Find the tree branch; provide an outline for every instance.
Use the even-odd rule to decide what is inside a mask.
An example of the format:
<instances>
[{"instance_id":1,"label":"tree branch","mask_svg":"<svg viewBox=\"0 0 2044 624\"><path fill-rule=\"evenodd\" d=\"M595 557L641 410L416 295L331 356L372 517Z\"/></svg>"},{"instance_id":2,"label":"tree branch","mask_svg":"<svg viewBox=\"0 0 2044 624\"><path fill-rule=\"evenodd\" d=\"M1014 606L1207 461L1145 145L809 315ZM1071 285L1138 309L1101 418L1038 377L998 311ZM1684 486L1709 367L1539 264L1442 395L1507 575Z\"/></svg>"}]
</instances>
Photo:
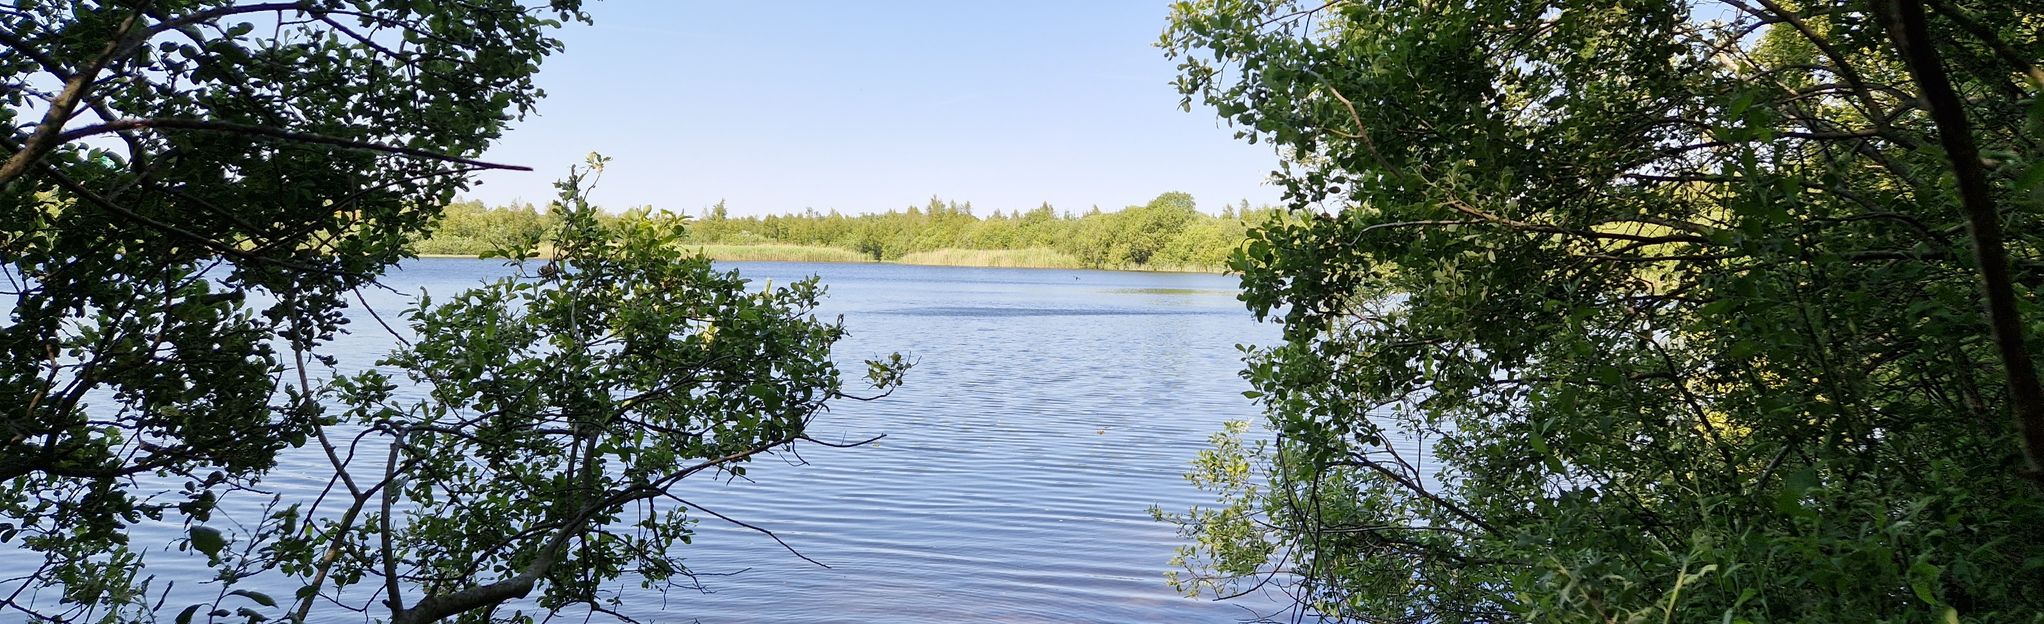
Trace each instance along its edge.
<instances>
[{"instance_id":1,"label":"tree branch","mask_svg":"<svg viewBox=\"0 0 2044 624\"><path fill-rule=\"evenodd\" d=\"M151 36L190 25L214 21L222 17L245 14L289 11L312 12L311 2L296 1L220 7L165 19L149 28L148 32Z\"/></svg>"},{"instance_id":2,"label":"tree branch","mask_svg":"<svg viewBox=\"0 0 2044 624\"><path fill-rule=\"evenodd\" d=\"M461 164L484 169L531 171L529 167L486 162L422 149L360 141L292 131L271 127L192 119L158 118L154 119L123 119L81 128L57 135L57 142L61 143L90 136L134 129L205 131L252 135L289 142L327 145L350 149L366 150Z\"/></svg>"},{"instance_id":3,"label":"tree branch","mask_svg":"<svg viewBox=\"0 0 2044 624\"><path fill-rule=\"evenodd\" d=\"M51 102L42 120L20 149L0 166L0 185L8 184L28 171L30 167L58 145L65 141L60 133L80 102L84 100L91 84L105 67L124 47L139 20L141 14L139 10L127 17L103 50L88 66L74 73L61 92Z\"/></svg>"},{"instance_id":4,"label":"tree branch","mask_svg":"<svg viewBox=\"0 0 2044 624\"><path fill-rule=\"evenodd\" d=\"M1922 0L1885 0L1873 3L1886 22L1889 37L1921 91L1936 126L1954 176L1980 276L1990 332L2004 366L2012 410L2018 426L2030 476L2044 486L2044 387L2040 387L2036 367L2025 345L2024 326L2019 314L1999 217L1961 100L1949 79L1928 32Z\"/></svg>"},{"instance_id":5,"label":"tree branch","mask_svg":"<svg viewBox=\"0 0 2044 624\"><path fill-rule=\"evenodd\" d=\"M1930 6L1933 11L1944 16L1983 42L2002 60L2026 76L2032 83L2033 87L2044 88L2044 71L2031 63L1997 36L1994 32L1961 11L1947 0L1930 0Z\"/></svg>"}]
</instances>

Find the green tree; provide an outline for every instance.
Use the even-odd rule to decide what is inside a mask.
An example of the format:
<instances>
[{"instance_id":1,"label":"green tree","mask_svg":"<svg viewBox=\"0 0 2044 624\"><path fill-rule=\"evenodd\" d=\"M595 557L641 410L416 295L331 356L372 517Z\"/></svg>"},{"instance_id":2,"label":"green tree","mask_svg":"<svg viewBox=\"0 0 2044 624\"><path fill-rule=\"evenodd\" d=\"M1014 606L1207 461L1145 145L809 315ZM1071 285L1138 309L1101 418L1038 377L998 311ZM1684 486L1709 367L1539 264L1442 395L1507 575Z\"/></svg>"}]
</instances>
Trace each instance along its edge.
<instances>
[{"instance_id":1,"label":"green tree","mask_svg":"<svg viewBox=\"0 0 2044 624\"><path fill-rule=\"evenodd\" d=\"M280 449L304 443L315 422L302 387L277 396L284 363L318 358L317 347L337 330L343 297L401 258L474 171L499 166L471 160L541 96L531 79L541 60L561 47L549 34L564 19L583 19L578 2L330 0L253 4L216 0L137 2L52 2L30 0L0 9L0 268L10 285L6 320L0 327L0 399L9 409L0 429L0 539L41 555L43 565L11 573L0 606L22 617L61 621L143 610L146 581L136 576L141 551L162 545L130 544L129 527L152 523L195 524L209 517L219 493L248 486L273 464ZM187 546L217 555L219 534L197 530ZM50 608L38 611L17 599L38 593ZM62 587L33 593L13 588Z\"/></svg>"},{"instance_id":2,"label":"green tree","mask_svg":"<svg viewBox=\"0 0 2044 624\"><path fill-rule=\"evenodd\" d=\"M1189 225L1204 216L1198 213L1193 199L1187 194L1180 192L1164 193L1143 206L1128 208L1115 215L1116 237L1111 256L1119 262L1132 265L1143 265L1148 263Z\"/></svg>"},{"instance_id":3,"label":"green tree","mask_svg":"<svg viewBox=\"0 0 2044 624\"><path fill-rule=\"evenodd\" d=\"M1080 266L1100 268L1141 268L1154 264L1219 269L1230 253L1244 241L1243 220L1232 217L1216 218L1197 211L1190 196L1175 192L1163 194L1148 204L1109 214L1095 209L1084 216L1058 215L1047 203L1027 212L999 212L985 219L973 216L971 204L932 197L925 205L879 214L843 215L834 210L824 215L811 209L799 214L731 218L714 208L688 231L688 242L738 245L766 243L834 247L851 250L877 261L897 259L908 254L950 249L995 250L1056 250ZM422 249L469 249L485 241L451 225L422 244ZM508 227L491 221L493 230ZM501 219L492 212L486 220Z\"/></svg>"},{"instance_id":4,"label":"green tree","mask_svg":"<svg viewBox=\"0 0 2044 624\"><path fill-rule=\"evenodd\" d=\"M1183 266L1205 266L1218 267L1227 265L1232 253L1246 241L1246 228L1242 221L1232 218L1207 218L1194 220L1166 241L1154 256L1153 261Z\"/></svg>"},{"instance_id":5,"label":"green tree","mask_svg":"<svg viewBox=\"0 0 2044 624\"><path fill-rule=\"evenodd\" d=\"M490 621L497 606L539 590L537 604L548 611L578 605L600 612L619 606L615 593L599 589L626 573L656 584L689 577L675 546L688 541L694 505L673 490L688 475L723 473L742 477L749 458L810 439L805 426L830 402L846 395L830 347L846 333L841 323L820 321L812 313L823 291L815 278L754 291L743 278L682 250L680 217L642 211L605 223L584 199L586 169L563 181L558 227L511 250L515 275L436 303L423 299L407 317L420 340L394 352L385 364L404 371L406 383L430 389L424 400L399 398L397 381L377 370L337 379L327 390L332 403L346 408L315 430L340 478L339 510L293 508L283 515L321 519L311 531L288 532L276 549L286 569L309 579L296 610L301 619L319 597L342 602L345 585L381 582L379 602L391 622ZM333 443L346 431L383 432L389 454L359 460ZM896 355L867 363L867 380L884 396L908 366ZM542 241L556 253L543 263L532 258Z\"/></svg>"},{"instance_id":6,"label":"green tree","mask_svg":"<svg viewBox=\"0 0 2044 624\"><path fill-rule=\"evenodd\" d=\"M1101 212L1096 208L1080 219L1071 220L1065 237L1059 241L1058 249L1078 259L1084 266L1092 268L1119 268L1122 261L1122 245L1118 244L1118 238L1122 231L1113 215Z\"/></svg>"},{"instance_id":7,"label":"green tree","mask_svg":"<svg viewBox=\"0 0 2044 624\"><path fill-rule=\"evenodd\" d=\"M1259 444L1234 428L1198 461L1194 480L1223 494L1223 505L1165 516L1190 536L1175 583L1185 591L1227 593L1275 576L1307 615L1353 621L2035 622L2044 617L2044 504L2033 476L2043 430L2030 362L2040 271L2038 108L2041 4L1955 0L1791 3L1539 2L1320 2L1199 0L1177 4L1162 45L1182 63L1181 92L1215 107L1251 140L1272 142L1290 157L1280 174L1293 214L1261 225L1235 259L1251 310L1283 323L1283 343L1249 351L1246 372L1276 438Z\"/></svg>"},{"instance_id":8,"label":"green tree","mask_svg":"<svg viewBox=\"0 0 2044 624\"><path fill-rule=\"evenodd\" d=\"M529 202L498 208L487 207L477 200L452 202L443 209L437 225L430 235L418 240L414 247L415 252L422 254L480 255L504 245L538 236L548 228L555 215L539 213Z\"/></svg>"}]
</instances>

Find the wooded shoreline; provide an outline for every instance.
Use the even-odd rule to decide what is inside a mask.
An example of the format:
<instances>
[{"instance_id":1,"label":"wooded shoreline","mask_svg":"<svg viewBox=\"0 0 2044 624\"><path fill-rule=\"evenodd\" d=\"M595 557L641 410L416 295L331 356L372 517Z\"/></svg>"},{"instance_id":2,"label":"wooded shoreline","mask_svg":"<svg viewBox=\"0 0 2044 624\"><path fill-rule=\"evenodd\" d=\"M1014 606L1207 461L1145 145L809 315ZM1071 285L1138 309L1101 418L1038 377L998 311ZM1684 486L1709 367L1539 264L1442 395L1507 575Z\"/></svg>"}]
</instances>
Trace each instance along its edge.
<instances>
[{"instance_id":1,"label":"wooded shoreline","mask_svg":"<svg viewBox=\"0 0 2044 624\"><path fill-rule=\"evenodd\" d=\"M760 245L686 245L690 249L698 251L714 260L746 262L787 262L939 266L977 268L1061 269L1161 273L1226 274L1228 267L1191 264L1156 264L1113 267L1091 267L1076 259L1049 249L993 250L949 248L906 255L898 259L878 260L844 248L804 245L764 244ZM417 257L427 259L479 259L478 254L420 253Z\"/></svg>"},{"instance_id":2,"label":"wooded shoreline","mask_svg":"<svg viewBox=\"0 0 2044 624\"><path fill-rule=\"evenodd\" d=\"M1223 206L1218 215L1201 212L1187 194L1170 192L1144 204L1112 212L1061 213L1046 205L1030 210L976 215L971 204L933 199L926 205L901 211L851 215L810 211L791 215L731 216L721 203L693 215L643 206L597 217L606 224L636 217L682 219L681 245L702 249L714 259L746 261L864 262L879 261L921 265L1129 270L1218 273L1243 251L1250 228L1282 218L1274 207L1251 208L1247 203ZM421 254L480 255L507 244L537 239L556 223L550 212L525 203L492 208L471 200L449 204L429 234L416 238L413 250Z\"/></svg>"}]
</instances>

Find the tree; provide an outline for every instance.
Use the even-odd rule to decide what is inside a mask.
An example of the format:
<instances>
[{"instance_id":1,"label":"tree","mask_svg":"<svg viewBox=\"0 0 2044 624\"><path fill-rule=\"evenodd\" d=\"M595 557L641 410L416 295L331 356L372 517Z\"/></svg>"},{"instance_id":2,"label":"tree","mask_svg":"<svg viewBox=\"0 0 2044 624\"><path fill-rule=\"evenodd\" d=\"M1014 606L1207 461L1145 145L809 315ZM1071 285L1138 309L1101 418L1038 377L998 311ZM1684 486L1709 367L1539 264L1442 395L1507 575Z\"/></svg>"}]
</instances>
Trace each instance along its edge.
<instances>
[{"instance_id":1,"label":"tree","mask_svg":"<svg viewBox=\"0 0 2044 624\"><path fill-rule=\"evenodd\" d=\"M846 333L841 322L822 322L812 314L823 291L815 278L753 292L736 272L716 270L706 258L683 251L681 217L641 212L605 224L584 198L586 177L601 170L601 159L561 183L560 226L507 251L516 274L437 304L424 299L407 315L419 341L398 349L385 363L404 372L406 383L429 389L426 399L404 400L394 394L399 382L377 370L336 379L325 395L345 411L319 419L315 434L334 469L340 510L290 507L278 516L311 519L305 530L285 531L276 549L286 570L308 579L295 613L302 619L322 592L338 602L346 584L382 582L380 603L392 622L491 621L500 605L540 589L537 606L550 611L574 605L605 613L618 606L618 596L601 591L606 582L631 573L653 583L671 583L690 574L673 548L690 537L691 509L746 525L678 497L672 488L689 475L720 472L742 477L749 458L810 439L805 427L831 400L884 396L908 367L899 355L868 363L867 378L879 396L845 395L830 347ZM372 431L389 450L382 458L348 452L344 435ZM533 258L542 241L555 253L542 264Z\"/></svg>"},{"instance_id":2,"label":"tree","mask_svg":"<svg viewBox=\"0 0 2044 624\"><path fill-rule=\"evenodd\" d=\"M315 428L307 394L284 381L282 364L320 358L316 348L337 329L343 297L401 258L476 170L503 167L471 159L541 97L531 78L543 58L561 47L548 33L567 19L583 19L578 0L421 3L392 0L327 0L250 4L218 0L17 3L0 9L0 155L0 247L12 301L0 337L0 398L9 410L0 444L0 538L42 555L42 566L9 577L10 587L62 586L61 611L32 610L9 591L0 606L31 618L65 620L142 609L147 581L135 575L142 546L127 543L130 525L199 522L209 515L220 493L249 486L274 463L279 450L303 443ZM217 535L198 531L189 545L217 551Z\"/></svg>"},{"instance_id":3,"label":"tree","mask_svg":"<svg viewBox=\"0 0 2044 624\"><path fill-rule=\"evenodd\" d=\"M1127 268L1164 265L1219 270L1229 253L1244 240L1243 222L1232 218L1219 219L1197 211L1190 195L1166 192L1145 206L1133 206L1116 213L1093 211L1082 217L1059 214L1046 203L1026 212L1000 213L983 219L972 216L970 204L933 197L925 206L879 214L843 215L836 212L720 218L714 208L687 232L690 243L733 245L771 243L842 248L879 262L908 255L943 250L1028 250L1033 261L1061 266ZM490 239L461 225L470 219L454 210L468 211L468 206L450 207L449 225L421 243L421 249L469 249ZM507 211L485 211L488 231L513 230L517 222L506 217Z\"/></svg>"},{"instance_id":4,"label":"tree","mask_svg":"<svg viewBox=\"0 0 2044 624\"><path fill-rule=\"evenodd\" d=\"M1215 107L1248 138L1281 148L1290 217L1264 223L1235 258L1251 311L1284 324L1283 343L1249 351L1246 375L1276 437L1260 445L1235 428L1199 459L1194 479L1223 494L1223 505L1167 515L1187 534L1181 590L1226 593L1275 577L1307 615L1357 621L2034 621L2043 610L2044 501L2034 480L2041 444L2032 358L2040 284L2037 119L2041 5L2034 2L1737 3L1388 2L1179 2L1163 43L1181 65L1180 91Z\"/></svg>"},{"instance_id":5,"label":"tree","mask_svg":"<svg viewBox=\"0 0 2044 624\"><path fill-rule=\"evenodd\" d=\"M424 254L479 255L511 242L539 236L556 216L537 212L531 204L525 203L499 208L486 207L478 200L450 202L442 211L437 225L430 236L419 239L414 246L416 253ZM631 210L650 211L651 207L639 207Z\"/></svg>"},{"instance_id":6,"label":"tree","mask_svg":"<svg viewBox=\"0 0 2044 624\"><path fill-rule=\"evenodd\" d=\"M1114 215L1101 212L1096 207L1093 211L1077 219L1070 220L1069 231L1065 237L1058 241L1058 249L1075 258L1084 266L1090 268L1120 268L1122 247L1119 243L1119 236L1123 231Z\"/></svg>"},{"instance_id":7,"label":"tree","mask_svg":"<svg viewBox=\"0 0 2044 624\"><path fill-rule=\"evenodd\" d=\"M1133 265L1147 264L1190 224L1202 219L1204 215L1198 213L1193 198L1179 191L1162 194L1143 206L1132 206L1114 215L1118 230L1112 255L1120 262Z\"/></svg>"}]
</instances>

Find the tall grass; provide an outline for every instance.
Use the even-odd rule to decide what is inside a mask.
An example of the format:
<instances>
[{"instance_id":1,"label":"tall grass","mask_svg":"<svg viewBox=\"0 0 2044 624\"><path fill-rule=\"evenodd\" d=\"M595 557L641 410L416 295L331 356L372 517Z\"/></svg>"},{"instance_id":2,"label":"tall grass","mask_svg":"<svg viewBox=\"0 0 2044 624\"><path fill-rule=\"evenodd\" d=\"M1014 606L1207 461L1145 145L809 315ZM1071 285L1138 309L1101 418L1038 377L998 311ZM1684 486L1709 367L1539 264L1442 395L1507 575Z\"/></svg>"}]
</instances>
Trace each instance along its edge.
<instances>
[{"instance_id":1,"label":"tall grass","mask_svg":"<svg viewBox=\"0 0 2044 624\"><path fill-rule=\"evenodd\" d=\"M1184 263L1157 263L1100 267L1089 267L1077 257L1054 249L1036 248L1005 250L944 248L931 251L906 254L894 261L905 264L1016 268L1051 268L1074 269L1098 268L1108 270L1206 273L1222 273L1226 267Z\"/></svg>"},{"instance_id":2,"label":"tall grass","mask_svg":"<svg viewBox=\"0 0 2044 624\"><path fill-rule=\"evenodd\" d=\"M1039 268L1086 268L1078 258L1053 249L1033 248L1008 250L968 249L947 248L929 251L905 254L896 261L905 264L988 267Z\"/></svg>"},{"instance_id":3,"label":"tall grass","mask_svg":"<svg viewBox=\"0 0 2044 624\"><path fill-rule=\"evenodd\" d=\"M832 247L774 244L742 245L692 245L688 246L715 260L734 261L836 262L873 262L871 257L852 250Z\"/></svg>"},{"instance_id":4,"label":"tall grass","mask_svg":"<svg viewBox=\"0 0 2044 624\"><path fill-rule=\"evenodd\" d=\"M1206 273L1219 274L1228 272L1228 268L1223 265L1210 265L1186 263L1171 263L1159 262L1142 265L1123 267L1116 270L1159 272L1197 273Z\"/></svg>"}]
</instances>

